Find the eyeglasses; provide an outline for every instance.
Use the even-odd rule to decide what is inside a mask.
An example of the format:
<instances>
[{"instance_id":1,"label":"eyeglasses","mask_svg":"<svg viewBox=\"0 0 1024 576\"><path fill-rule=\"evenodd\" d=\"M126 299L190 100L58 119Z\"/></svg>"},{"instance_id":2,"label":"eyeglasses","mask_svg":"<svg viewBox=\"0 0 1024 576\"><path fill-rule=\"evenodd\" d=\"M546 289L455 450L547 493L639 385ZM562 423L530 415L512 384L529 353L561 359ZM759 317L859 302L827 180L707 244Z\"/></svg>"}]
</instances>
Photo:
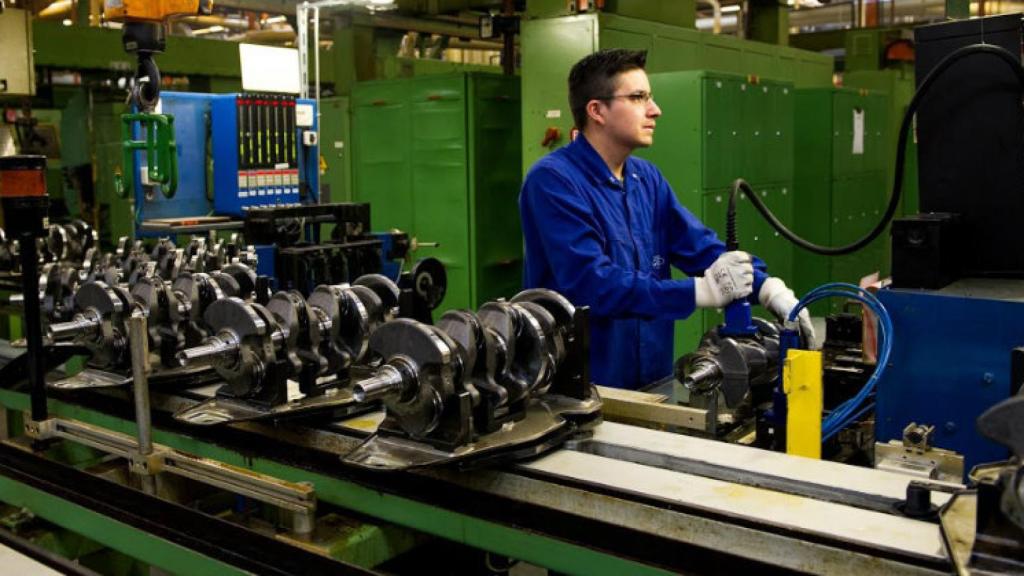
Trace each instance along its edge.
<instances>
[{"instance_id":1,"label":"eyeglasses","mask_svg":"<svg viewBox=\"0 0 1024 576\"><path fill-rule=\"evenodd\" d=\"M627 99L632 103L638 105L647 105L652 101L653 97L652 93L647 91L638 91L628 94L612 95L601 97L596 97L597 100L611 100L621 98Z\"/></svg>"}]
</instances>

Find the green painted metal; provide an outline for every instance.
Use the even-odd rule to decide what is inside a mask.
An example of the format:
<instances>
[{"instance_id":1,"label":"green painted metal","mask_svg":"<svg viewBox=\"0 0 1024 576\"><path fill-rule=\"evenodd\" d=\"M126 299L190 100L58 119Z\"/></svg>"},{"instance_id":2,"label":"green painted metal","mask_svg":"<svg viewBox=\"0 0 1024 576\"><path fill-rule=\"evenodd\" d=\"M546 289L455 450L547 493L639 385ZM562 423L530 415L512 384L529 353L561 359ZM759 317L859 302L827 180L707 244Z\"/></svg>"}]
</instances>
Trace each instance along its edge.
<instances>
[{"instance_id":1,"label":"green painted metal","mask_svg":"<svg viewBox=\"0 0 1024 576\"><path fill-rule=\"evenodd\" d=\"M789 40L789 7L786 2L777 0L755 0L749 3L749 28L747 36L750 40L780 45L787 45Z\"/></svg>"},{"instance_id":2,"label":"green painted metal","mask_svg":"<svg viewBox=\"0 0 1024 576\"><path fill-rule=\"evenodd\" d=\"M832 81L833 59L828 56L776 45L705 33L690 29L602 13L558 18L543 18L527 20L522 23L521 47L523 67L523 169L524 173L542 156L555 147L565 144L573 122L568 106L566 80L571 66L583 56L602 48L627 48L648 50L648 73L693 70L714 70L746 77L751 75L791 82L797 87L830 86ZM560 131L562 138L546 146L542 144L546 132L552 128Z\"/></svg>"},{"instance_id":3,"label":"green painted metal","mask_svg":"<svg viewBox=\"0 0 1024 576\"><path fill-rule=\"evenodd\" d=\"M830 245L847 244L860 238L876 225L882 214L889 192L888 161L889 141L893 138L889 118L890 106L887 94L865 90L828 88L797 90L797 106L801 111L796 120L797 163L794 183L797 197L795 231L810 240ZM798 250L796 257L796 289L802 293L828 281L858 283L861 278L873 272L888 273L888 234L885 233L859 252L841 257L825 257ZM862 112L864 125L863 153L854 152L855 119ZM812 306L812 312L819 315L838 310L843 304L839 300Z\"/></svg>"},{"instance_id":4,"label":"green painted metal","mask_svg":"<svg viewBox=\"0 0 1024 576\"><path fill-rule=\"evenodd\" d=\"M874 92L880 92L889 95L888 124L886 130L884 155L886 163L886 185L890 190L895 176L895 154L899 131L903 118L916 89L912 64L906 64L901 66L882 70L858 70L844 73L843 80L846 87L867 89ZM914 138L910 137L907 142L904 174L901 201L900 215L916 214L919 210L917 168L917 146Z\"/></svg>"},{"instance_id":5,"label":"green painted metal","mask_svg":"<svg viewBox=\"0 0 1024 576\"><path fill-rule=\"evenodd\" d=\"M945 5L945 14L947 19L968 19L971 15L971 5L970 0L946 0Z\"/></svg>"},{"instance_id":6,"label":"green painted metal","mask_svg":"<svg viewBox=\"0 0 1024 576\"><path fill-rule=\"evenodd\" d=\"M669 574L662 570L541 535L502 525L413 500L396 496L341 478L326 476L276 462L243 454L190 437L159 429L153 429L153 441L189 453L248 469L289 481L307 481L313 483L319 500L373 517L478 548L519 559L568 574L615 575L623 574L640 575ZM49 414L60 417L74 419L126 434L135 435L135 423L52 399L48 401ZM29 410L29 397L23 393L0 389L0 404L11 410ZM70 513L67 521L94 522L102 520L98 518L84 519ZM126 536L140 538L144 536L133 532ZM114 548L111 542L100 541ZM0 495L4 493L0 482Z\"/></svg>"},{"instance_id":7,"label":"green painted metal","mask_svg":"<svg viewBox=\"0 0 1024 576\"><path fill-rule=\"evenodd\" d=\"M741 249L761 257L767 263L769 273L782 279L789 284L793 284L795 253L793 245L775 231L746 198L745 193L740 193L737 199L737 234ZM784 223L794 222L795 195L791 183L757 184L751 186L777 217ZM725 238L725 225L730 188L705 192L703 200L703 221L716 231L720 237ZM704 310L702 332L724 323L723 314L716 310ZM759 306L754 306L754 315L769 319L774 319L770 312ZM684 343L683 350L676 350L680 354L691 351L697 346L695 342Z\"/></svg>"},{"instance_id":8,"label":"green painted metal","mask_svg":"<svg viewBox=\"0 0 1024 576\"><path fill-rule=\"evenodd\" d=\"M734 179L742 177L748 181L783 222L792 222L794 197L792 183L794 159L793 125L795 101L793 83L706 71L685 71L651 74L652 93L662 110L653 147L636 153L654 162L660 169L683 205L724 239L728 199ZM776 233L742 195L737 200L737 227L741 248L764 259L772 274L789 281L793 274L793 246ZM676 324L675 353L681 355L695 348L707 327L720 323L721 315L699 311L692 318Z\"/></svg>"},{"instance_id":9,"label":"green painted metal","mask_svg":"<svg viewBox=\"0 0 1024 576\"><path fill-rule=\"evenodd\" d=\"M352 200L351 190L352 186L351 115L348 97L321 99L320 138L321 155L327 166L326 172L321 177L321 198L329 197L331 202L348 202Z\"/></svg>"},{"instance_id":10,"label":"green painted metal","mask_svg":"<svg viewBox=\"0 0 1024 576\"><path fill-rule=\"evenodd\" d=\"M120 236L132 236L134 215L133 203L124 201L116 196L115 176L122 170L123 154L123 146L120 133L121 117L127 107L121 102L98 103L94 106L93 129L93 146L95 154L94 175L94 185L96 201L99 206L99 231L102 243L108 246L114 246Z\"/></svg>"},{"instance_id":11,"label":"green painted metal","mask_svg":"<svg viewBox=\"0 0 1024 576\"><path fill-rule=\"evenodd\" d=\"M607 13L687 28L695 28L696 6L694 0L605 0L603 11Z\"/></svg>"},{"instance_id":12,"label":"green painted metal","mask_svg":"<svg viewBox=\"0 0 1024 576\"><path fill-rule=\"evenodd\" d=\"M144 151L148 168L147 173L149 180L160 185L160 189L165 198L172 198L177 188L178 181L177 152L172 115L147 113L133 113L121 115L123 155L122 172L120 176L115 178L115 194L120 198L127 198L132 187L132 180L133 171L128 171L128 167L133 166L133 157L137 151ZM144 135L144 140L134 140L133 134L136 124Z\"/></svg>"},{"instance_id":13,"label":"green painted metal","mask_svg":"<svg viewBox=\"0 0 1024 576\"><path fill-rule=\"evenodd\" d=\"M383 58L379 59L376 78L382 79L406 78L415 76L434 75L448 75L461 72L472 72L501 73L501 68L497 66L474 64L468 64L438 60L414 58L405 58L389 55Z\"/></svg>"},{"instance_id":14,"label":"green painted metal","mask_svg":"<svg viewBox=\"0 0 1024 576\"><path fill-rule=\"evenodd\" d=\"M0 500L12 505L28 508L35 514L57 525L77 533L88 535L92 539L106 546L143 561L153 566L178 574L208 575L213 576L246 573L234 567L146 533L71 502L0 475Z\"/></svg>"},{"instance_id":15,"label":"green painted metal","mask_svg":"<svg viewBox=\"0 0 1024 576\"><path fill-rule=\"evenodd\" d=\"M845 36L845 71L864 70L878 70L882 63L882 53L884 40L892 33L887 29L861 29L848 31Z\"/></svg>"},{"instance_id":16,"label":"green painted metal","mask_svg":"<svg viewBox=\"0 0 1024 576\"><path fill-rule=\"evenodd\" d=\"M521 288L521 248L517 204L520 181L518 78L475 73L429 76L357 84L353 94L353 197L358 201L371 203L372 225L375 230L398 228L408 232L422 242L438 242L439 248L427 248L413 257L434 256L445 264L449 287L441 309L473 308L490 299L510 296Z\"/></svg>"},{"instance_id":17,"label":"green painted metal","mask_svg":"<svg viewBox=\"0 0 1024 576\"><path fill-rule=\"evenodd\" d=\"M117 70L132 73L136 66L135 56L125 53L122 43L121 31L97 27L75 26L64 26L59 22L35 19L33 23L34 61L36 66L73 69ZM238 49L239 43L169 35L165 52L156 57L157 64L163 74L187 74L239 78L241 74ZM321 83L332 84L336 67L333 51L324 49L321 53Z\"/></svg>"},{"instance_id":18,"label":"green painted metal","mask_svg":"<svg viewBox=\"0 0 1024 576\"><path fill-rule=\"evenodd\" d=\"M525 18L550 18L576 15L577 4L576 0L527 0L526 7Z\"/></svg>"}]
</instances>

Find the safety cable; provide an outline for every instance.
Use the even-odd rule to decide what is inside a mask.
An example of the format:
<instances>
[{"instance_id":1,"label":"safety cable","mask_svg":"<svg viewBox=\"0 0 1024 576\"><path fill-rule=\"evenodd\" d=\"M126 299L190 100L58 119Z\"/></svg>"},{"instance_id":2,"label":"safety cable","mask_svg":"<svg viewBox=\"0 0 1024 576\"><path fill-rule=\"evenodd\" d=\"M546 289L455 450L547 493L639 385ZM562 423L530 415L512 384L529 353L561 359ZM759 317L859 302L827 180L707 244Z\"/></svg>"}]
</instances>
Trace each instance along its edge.
<instances>
[{"instance_id":1,"label":"safety cable","mask_svg":"<svg viewBox=\"0 0 1024 576\"><path fill-rule=\"evenodd\" d=\"M902 191L907 141L910 127L921 100L939 76L957 61L975 54L989 54L1000 58L1012 68L1020 85L1024 88L1024 67L1015 55L1002 47L988 44L974 44L956 49L931 70L914 94L902 119L896 153L895 176L888 206L880 221L868 234L851 244L840 246L823 246L809 241L795 234L778 219L745 180L737 179L732 186L727 217L727 245L736 245L735 218L735 195L742 190L761 215L783 236L799 247L814 253L830 256L850 254L864 247L878 237L890 223L898 207Z\"/></svg>"}]
</instances>

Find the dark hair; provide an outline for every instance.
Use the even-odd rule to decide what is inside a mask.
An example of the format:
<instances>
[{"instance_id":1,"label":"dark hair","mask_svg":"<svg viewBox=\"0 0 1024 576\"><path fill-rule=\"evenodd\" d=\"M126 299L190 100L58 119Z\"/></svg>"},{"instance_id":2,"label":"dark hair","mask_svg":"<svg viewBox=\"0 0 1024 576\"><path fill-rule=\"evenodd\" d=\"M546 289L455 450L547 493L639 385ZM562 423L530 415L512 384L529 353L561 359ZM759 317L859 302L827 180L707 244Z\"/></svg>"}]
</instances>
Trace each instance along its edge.
<instances>
[{"instance_id":1,"label":"dark hair","mask_svg":"<svg viewBox=\"0 0 1024 576\"><path fill-rule=\"evenodd\" d=\"M647 52L622 49L608 49L598 51L583 58L572 67L569 76L569 104L577 128L581 130L585 127L588 118L586 109L587 103L591 100L610 96L616 88L614 80L618 74L636 69L645 69Z\"/></svg>"}]
</instances>

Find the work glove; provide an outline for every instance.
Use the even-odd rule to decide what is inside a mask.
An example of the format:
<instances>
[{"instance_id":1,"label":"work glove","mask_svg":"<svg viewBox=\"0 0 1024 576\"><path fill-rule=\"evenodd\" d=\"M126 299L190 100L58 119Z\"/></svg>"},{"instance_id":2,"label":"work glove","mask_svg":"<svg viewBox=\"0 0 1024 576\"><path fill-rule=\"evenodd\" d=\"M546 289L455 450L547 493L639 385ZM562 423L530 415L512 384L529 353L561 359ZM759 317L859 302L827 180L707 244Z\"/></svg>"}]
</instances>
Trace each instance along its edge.
<instances>
[{"instance_id":1,"label":"work glove","mask_svg":"<svg viewBox=\"0 0 1024 576\"><path fill-rule=\"evenodd\" d=\"M703 277L694 277L696 306L702 308L720 308L735 300L747 297L753 292L753 268L751 255L737 250L722 254L705 272Z\"/></svg>"},{"instance_id":2,"label":"work glove","mask_svg":"<svg viewBox=\"0 0 1024 576\"><path fill-rule=\"evenodd\" d=\"M788 288L781 279L772 277L765 280L761 287L758 297L761 304L778 318L780 322L785 322L793 308L798 304L798 300L792 290ZM800 331L808 348L815 349L820 347L817 341L813 326L808 310L805 308L798 313L797 318Z\"/></svg>"}]
</instances>

